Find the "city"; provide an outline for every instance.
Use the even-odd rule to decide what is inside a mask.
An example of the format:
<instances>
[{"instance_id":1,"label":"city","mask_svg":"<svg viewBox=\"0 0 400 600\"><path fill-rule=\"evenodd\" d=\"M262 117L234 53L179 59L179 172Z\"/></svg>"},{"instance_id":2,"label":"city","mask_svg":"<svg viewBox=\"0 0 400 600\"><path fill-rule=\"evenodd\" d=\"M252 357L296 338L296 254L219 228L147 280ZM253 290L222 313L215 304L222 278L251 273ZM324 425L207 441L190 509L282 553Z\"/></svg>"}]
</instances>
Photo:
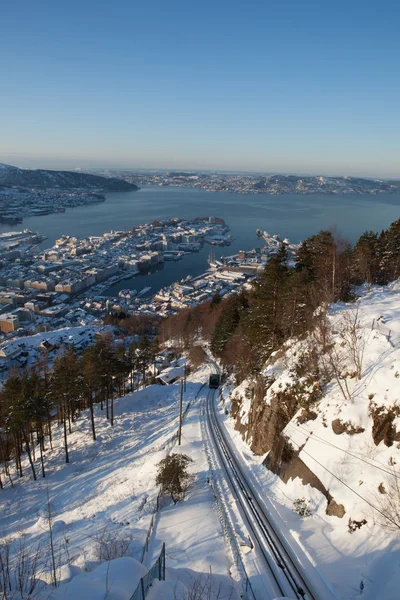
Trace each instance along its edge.
<instances>
[{"instance_id":1,"label":"city","mask_svg":"<svg viewBox=\"0 0 400 600\"><path fill-rule=\"evenodd\" d=\"M217 293L220 297L239 291L244 286L250 289L252 280L262 270L269 258L277 252L283 242L278 237L258 232L259 237L264 237L265 246L220 260L212 259L217 247L231 243L229 228L221 218L209 217L185 221L177 218L145 224L128 231L111 232L78 240L65 235L51 248L39 252L36 244L44 240L39 234L28 231L0 234L1 261L0 276L0 342L0 370L4 376L12 368L34 362L37 348L46 343L55 355L62 343L73 344L82 349L93 340L93 332L103 328L104 319L111 315L145 315L166 317L210 299ZM204 243L210 246L209 270L197 277L188 277L166 288L154 291L146 288L121 290L117 297L108 296L107 289L118 281L134 278L139 272L146 272L167 260L185 260L185 255L198 251ZM293 255L297 247L284 240ZM91 335L82 336L86 325Z\"/></svg>"},{"instance_id":2,"label":"city","mask_svg":"<svg viewBox=\"0 0 400 600\"><path fill-rule=\"evenodd\" d=\"M199 172L176 172L172 171L148 172L136 172L125 170L117 170L107 169L95 171L107 176L120 177L134 184L182 187L207 190L211 192L226 192L244 194L267 194L272 195L293 194L306 195L310 194L349 195L388 193L389 194L395 193L399 190L400 181L376 180L351 177L301 176L289 175L268 175L243 173Z\"/></svg>"}]
</instances>

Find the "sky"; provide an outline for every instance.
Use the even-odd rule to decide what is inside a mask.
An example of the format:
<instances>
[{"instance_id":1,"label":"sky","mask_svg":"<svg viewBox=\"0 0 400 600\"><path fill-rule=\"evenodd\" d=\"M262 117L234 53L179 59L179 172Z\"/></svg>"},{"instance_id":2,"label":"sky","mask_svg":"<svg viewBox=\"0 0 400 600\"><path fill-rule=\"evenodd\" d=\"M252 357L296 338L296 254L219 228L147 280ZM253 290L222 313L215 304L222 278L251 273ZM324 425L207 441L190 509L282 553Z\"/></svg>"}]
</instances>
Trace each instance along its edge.
<instances>
[{"instance_id":1,"label":"sky","mask_svg":"<svg viewBox=\"0 0 400 600\"><path fill-rule=\"evenodd\" d=\"M335 174L381 177L400 177L400 4L396 1L364 1L218 0L78 0L18 0L1 4L0 28L0 161L23 167L64 168L91 167L220 169L250 171Z\"/></svg>"}]
</instances>

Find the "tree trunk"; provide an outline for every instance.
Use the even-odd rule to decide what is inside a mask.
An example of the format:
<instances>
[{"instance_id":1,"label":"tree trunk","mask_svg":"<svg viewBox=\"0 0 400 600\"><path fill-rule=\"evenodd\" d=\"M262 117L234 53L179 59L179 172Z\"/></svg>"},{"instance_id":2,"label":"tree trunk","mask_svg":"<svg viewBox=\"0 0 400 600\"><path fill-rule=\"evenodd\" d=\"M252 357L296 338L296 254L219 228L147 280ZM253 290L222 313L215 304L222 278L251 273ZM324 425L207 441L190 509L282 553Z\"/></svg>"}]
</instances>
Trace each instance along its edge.
<instances>
[{"instance_id":1,"label":"tree trunk","mask_svg":"<svg viewBox=\"0 0 400 600\"><path fill-rule=\"evenodd\" d=\"M47 417L48 428L49 438L50 448L53 449L52 440L52 436L51 421L51 417L50 412L49 410Z\"/></svg>"},{"instance_id":2,"label":"tree trunk","mask_svg":"<svg viewBox=\"0 0 400 600\"><path fill-rule=\"evenodd\" d=\"M34 465L32 458L30 445L29 440L29 434L28 436L25 432L24 438L25 436L25 440L26 450L28 455L28 459L32 470L34 481L35 479L36 482L37 478Z\"/></svg>"},{"instance_id":3,"label":"tree trunk","mask_svg":"<svg viewBox=\"0 0 400 600\"><path fill-rule=\"evenodd\" d=\"M93 402L93 398L91 398L90 401L90 406L91 420L91 424L92 430L93 440L96 441L95 421L94 418Z\"/></svg>"},{"instance_id":4,"label":"tree trunk","mask_svg":"<svg viewBox=\"0 0 400 600\"><path fill-rule=\"evenodd\" d=\"M15 439L16 467L17 473L19 470L19 476L22 478L23 475L21 457L21 444L19 438L19 436L16 436Z\"/></svg>"},{"instance_id":5,"label":"tree trunk","mask_svg":"<svg viewBox=\"0 0 400 600\"><path fill-rule=\"evenodd\" d=\"M16 445L15 447L15 466L17 473L19 469L18 453L18 450ZM22 476L21 473L20 476Z\"/></svg>"},{"instance_id":6,"label":"tree trunk","mask_svg":"<svg viewBox=\"0 0 400 600\"><path fill-rule=\"evenodd\" d=\"M43 422L41 422L40 425L39 438L39 442L42 452L46 451L45 450L45 435L44 431Z\"/></svg>"},{"instance_id":7,"label":"tree trunk","mask_svg":"<svg viewBox=\"0 0 400 600\"><path fill-rule=\"evenodd\" d=\"M40 455L41 463L42 473L42 477L45 478L44 457L43 459L43 455L42 440L41 438L39 446L40 448Z\"/></svg>"},{"instance_id":8,"label":"tree trunk","mask_svg":"<svg viewBox=\"0 0 400 600\"><path fill-rule=\"evenodd\" d=\"M69 463L69 454L68 447L67 432L67 428L65 412L65 408L63 408L64 416L63 422L64 436L65 453L66 459L66 463Z\"/></svg>"},{"instance_id":9,"label":"tree trunk","mask_svg":"<svg viewBox=\"0 0 400 600\"><path fill-rule=\"evenodd\" d=\"M32 428L30 432L31 443L33 458L34 462L36 459L35 446L34 442L33 431Z\"/></svg>"}]
</instances>

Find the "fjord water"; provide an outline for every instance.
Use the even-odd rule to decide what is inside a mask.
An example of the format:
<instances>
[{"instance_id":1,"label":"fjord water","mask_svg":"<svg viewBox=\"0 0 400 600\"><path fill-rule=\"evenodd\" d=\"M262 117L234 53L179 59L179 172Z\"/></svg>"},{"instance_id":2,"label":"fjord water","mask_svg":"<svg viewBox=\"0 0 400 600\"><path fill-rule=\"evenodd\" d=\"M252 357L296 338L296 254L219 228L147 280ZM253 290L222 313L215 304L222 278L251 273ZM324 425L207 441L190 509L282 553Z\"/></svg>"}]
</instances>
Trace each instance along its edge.
<instances>
[{"instance_id":1,"label":"fjord water","mask_svg":"<svg viewBox=\"0 0 400 600\"><path fill-rule=\"evenodd\" d=\"M125 230L140 224L170 217L186 218L213 215L224 218L231 229L234 240L230 247L213 247L216 257L235 253L240 249L249 249L263 243L254 235L257 228L289 238L293 242L298 242L321 230L335 227L345 239L354 242L364 230L379 231L400 217L400 194L360 195L248 195L225 192L208 192L204 190L156 186L143 186L141 190L134 192L106 194L106 202L94 205L67 209L66 212L38 217L27 217L20 226L0 225L0 231L27 228L44 234L48 239L41 244L42 248L50 247L63 233L79 237L98 235L111 230ZM166 262L163 269L151 275L143 275L132 280L124 280L109 290L114 293L124 288L151 286L153 292L189 274L194 276L203 272L207 266L207 257L212 247L206 245L199 253L195 253L178 262Z\"/></svg>"}]
</instances>

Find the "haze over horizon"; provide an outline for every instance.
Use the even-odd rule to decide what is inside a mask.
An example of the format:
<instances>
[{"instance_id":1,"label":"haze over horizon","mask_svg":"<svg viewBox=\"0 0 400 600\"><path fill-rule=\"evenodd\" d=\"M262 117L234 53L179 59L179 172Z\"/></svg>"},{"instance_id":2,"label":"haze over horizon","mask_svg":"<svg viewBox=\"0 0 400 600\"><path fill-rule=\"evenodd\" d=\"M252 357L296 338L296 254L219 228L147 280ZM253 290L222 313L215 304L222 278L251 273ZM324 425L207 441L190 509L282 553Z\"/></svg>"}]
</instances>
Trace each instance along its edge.
<instances>
[{"instance_id":1,"label":"haze over horizon","mask_svg":"<svg viewBox=\"0 0 400 600\"><path fill-rule=\"evenodd\" d=\"M227 169L216 169L181 167L179 166L167 168L163 167L150 167L112 166L105 164L101 166L97 165L89 166L81 166L72 161L62 161L56 158L56 163L60 162L59 166L50 166L52 161L44 160L37 165L30 165L28 160L20 161L20 164L0 163L0 166L3 165L25 169L34 170L38 169L68 171L97 171L102 172L108 170L112 171L153 172L183 171L188 172L230 173L246 175L254 175L267 176L272 175L314 177L318 176L327 177L352 177L357 178L391 180L395 181L400 180L400 177L385 177L374 175L356 175L358 174L347 175L340 173L333 173L329 174L320 172L303 172L255 170ZM36 163L36 159L32 162Z\"/></svg>"},{"instance_id":2,"label":"haze over horizon","mask_svg":"<svg viewBox=\"0 0 400 600\"><path fill-rule=\"evenodd\" d=\"M4 28L0 43L1 55L8 58L1 63L0 162L27 168L109 168L221 170L392 178L400 178L400 118L400 83L395 75L400 67L400 48L397 25L400 9L396 2L385 1L372 8L357 0L350 5L341 0L330 6L312 0L302 5L290 0L280 4L256 1L245 7L242 2L229 2L189 4L179 0L167 5L159 0L133 5L124 0L113 3L71 0L67 5L44 0L36 4L23 0L3 7Z\"/></svg>"}]
</instances>

